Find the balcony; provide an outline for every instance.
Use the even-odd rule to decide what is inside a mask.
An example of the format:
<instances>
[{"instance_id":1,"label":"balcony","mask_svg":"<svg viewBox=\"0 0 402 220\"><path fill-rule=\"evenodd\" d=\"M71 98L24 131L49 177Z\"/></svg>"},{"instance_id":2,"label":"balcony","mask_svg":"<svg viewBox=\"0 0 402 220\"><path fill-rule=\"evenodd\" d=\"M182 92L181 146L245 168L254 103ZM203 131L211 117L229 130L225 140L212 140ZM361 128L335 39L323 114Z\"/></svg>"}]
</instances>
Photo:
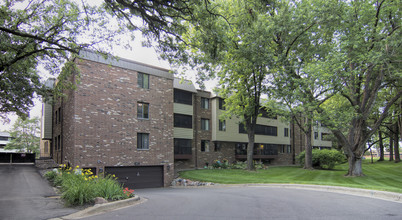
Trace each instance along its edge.
<instances>
[{"instance_id":1,"label":"balcony","mask_svg":"<svg viewBox=\"0 0 402 220\"><path fill-rule=\"evenodd\" d=\"M174 151L174 159L183 159L187 160L192 158L192 148L190 147L185 147L175 146Z\"/></svg>"},{"instance_id":2,"label":"balcony","mask_svg":"<svg viewBox=\"0 0 402 220\"><path fill-rule=\"evenodd\" d=\"M278 158L278 146L274 144L255 144L253 151L253 159L273 159ZM238 144L236 147L235 158L238 159L247 159L247 144Z\"/></svg>"}]
</instances>

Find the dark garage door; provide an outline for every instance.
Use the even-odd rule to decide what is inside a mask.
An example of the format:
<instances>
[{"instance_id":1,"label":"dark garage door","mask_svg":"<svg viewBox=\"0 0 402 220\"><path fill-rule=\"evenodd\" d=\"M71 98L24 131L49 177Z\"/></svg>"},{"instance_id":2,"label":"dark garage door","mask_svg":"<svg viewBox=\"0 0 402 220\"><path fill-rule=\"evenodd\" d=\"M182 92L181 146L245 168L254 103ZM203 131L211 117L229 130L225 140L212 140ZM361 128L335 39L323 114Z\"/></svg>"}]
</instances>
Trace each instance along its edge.
<instances>
[{"instance_id":1,"label":"dark garage door","mask_svg":"<svg viewBox=\"0 0 402 220\"><path fill-rule=\"evenodd\" d=\"M124 187L127 187L131 189L148 188L155 188L164 186L163 175L163 166L126 166L122 167L105 167L105 172L108 174L114 174L118 179L120 183L124 184Z\"/></svg>"}]
</instances>

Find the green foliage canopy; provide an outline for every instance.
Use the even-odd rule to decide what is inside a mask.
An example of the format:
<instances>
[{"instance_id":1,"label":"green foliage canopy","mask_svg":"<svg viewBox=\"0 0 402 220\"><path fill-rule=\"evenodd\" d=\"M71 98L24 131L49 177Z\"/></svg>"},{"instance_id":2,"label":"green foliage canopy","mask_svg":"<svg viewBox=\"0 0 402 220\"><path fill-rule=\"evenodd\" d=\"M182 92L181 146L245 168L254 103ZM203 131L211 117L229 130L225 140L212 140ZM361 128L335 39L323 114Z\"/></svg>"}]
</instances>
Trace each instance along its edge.
<instances>
[{"instance_id":1,"label":"green foliage canopy","mask_svg":"<svg viewBox=\"0 0 402 220\"><path fill-rule=\"evenodd\" d=\"M35 0L29 1L8 0L0 2L0 117L6 118L5 113L13 112L22 117L26 117L33 104L33 98L37 95L48 95L47 88L43 85L39 72L47 71L51 74L56 75L60 72L62 66L72 54L77 54L81 48L86 48L106 52L111 45L117 45L123 41L115 35L122 33L124 29L111 24L112 21L104 9L98 6L92 6L84 1L79 2L67 0ZM99 43L108 43L100 46Z\"/></svg>"},{"instance_id":2,"label":"green foliage canopy","mask_svg":"<svg viewBox=\"0 0 402 220\"><path fill-rule=\"evenodd\" d=\"M36 118L22 120L24 119L18 118L17 120L13 125L12 131L10 133L12 140L6 145L5 149L15 149L19 152L39 153L39 149L40 141L39 137L40 131L40 122L39 118L35 117Z\"/></svg>"}]
</instances>

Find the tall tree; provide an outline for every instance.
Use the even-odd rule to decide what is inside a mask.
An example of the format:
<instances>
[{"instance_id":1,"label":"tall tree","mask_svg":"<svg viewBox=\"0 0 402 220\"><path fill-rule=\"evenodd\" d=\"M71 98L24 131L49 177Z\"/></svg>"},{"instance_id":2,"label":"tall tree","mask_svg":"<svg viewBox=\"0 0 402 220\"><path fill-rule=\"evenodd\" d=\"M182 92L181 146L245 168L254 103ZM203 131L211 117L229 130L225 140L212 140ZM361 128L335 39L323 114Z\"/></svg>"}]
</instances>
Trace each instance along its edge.
<instances>
[{"instance_id":1,"label":"tall tree","mask_svg":"<svg viewBox=\"0 0 402 220\"><path fill-rule=\"evenodd\" d=\"M293 118L296 123L306 137L305 149L306 151L304 168L308 169L312 169L312 140L314 119L316 112L318 106L331 96L334 90L333 85L331 85L331 75L324 71L317 71L321 66L316 64L324 61L325 57L332 45L332 34L334 30L330 28L321 28L329 22L334 23L333 12L336 8L334 1L317 1L300 1L278 2L277 4L283 4L279 12L271 11L274 16L275 28L272 34L272 41L274 45L275 55L277 59L276 65L278 73L275 77L273 83L275 87L273 94L277 99L287 104L290 110L290 118Z\"/></svg>"},{"instance_id":2,"label":"tall tree","mask_svg":"<svg viewBox=\"0 0 402 220\"><path fill-rule=\"evenodd\" d=\"M402 94L402 89L392 82L401 82L400 67L398 59L401 54L401 31L400 6L397 1L387 1L349 1L341 2L342 6L341 21L336 33L334 40L340 43L334 49L331 56L327 57L327 63L331 63L334 74L336 74L334 80L342 83L343 87L340 92L354 110L347 133L333 127L332 131L343 146L348 157L349 165L348 176L362 176L362 158L367 141L377 130L387 115L391 106L399 100ZM381 106L381 113L376 121L371 123L367 120L372 112L377 101L377 96L379 92L390 87L396 87L388 102Z\"/></svg>"},{"instance_id":3,"label":"tall tree","mask_svg":"<svg viewBox=\"0 0 402 220\"><path fill-rule=\"evenodd\" d=\"M31 119L24 119L18 118L16 122L13 125L13 127L10 133L12 140L6 145L5 149L15 149L19 152L39 153L39 142L40 128L39 119L40 118L36 117Z\"/></svg>"},{"instance_id":4,"label":"tall tree","mask_svg":"<svg viewBox=\"0 0 402 220\"><path fill-rule=\"evenodd\" d=\"M220 87L218 90L219 95L225 98L226 115L235 116L239 117L246 129L248 138L247 155L247 170L253 170L253 153L255 142L255 129L257 122L257 118L261 111L261 97L264 93L266 89L266 80L269 74L269 61L272 60L272 53L264 36L268 34L269 28L266 26L265 19L262 15L266 7L257 1L252 2L236 1L217 1L210 4L210 9L206 10L203 8L196 12L199 17L195 23L188 23L188 32L183 37L186 41L184 46L187 51L191 51L190 56L189 64L199 70L201 74L201 78L208 77L217 77L219 81ZM182 57L183 60L188 57Z\"/></svg>"}]
</instances>

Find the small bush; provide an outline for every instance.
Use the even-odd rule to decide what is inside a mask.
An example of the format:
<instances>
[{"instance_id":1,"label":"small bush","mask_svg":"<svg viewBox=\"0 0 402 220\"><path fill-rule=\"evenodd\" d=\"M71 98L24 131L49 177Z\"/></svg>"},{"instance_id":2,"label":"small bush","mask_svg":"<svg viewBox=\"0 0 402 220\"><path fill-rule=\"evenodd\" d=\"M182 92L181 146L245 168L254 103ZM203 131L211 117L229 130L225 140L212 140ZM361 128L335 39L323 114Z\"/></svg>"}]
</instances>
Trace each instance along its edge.
<instances>
[{"instance_id":1,"label":"small bush","mask_svg":"<svg viewBox=\"0 0 402 220\"><path fill-rule=\"evenodd\" d=\"M212 165L213 168L216 169L225 169L229 168L229 163L227 159L223 159L222 161L218 160L217 161L216 159Z\"/></svg>"},{"instance_id":2,"label":"small bush","mask_svg":"<svg viewBox=\"0 0 402 220\"><path fill-rule=\"evenodd\" d=\"M111 175L108 175L104 178L100 178L95 181L95 185L94 186L96 193L96 197L102 197L108 200L117 200L129 198L133 196L133 194L129 194L125 192L129 189L125 188L124 190L121 185L117 182L115 177Z\"/></svg>"},{"instance_id":3,"label":"small bush","mask_svg":"<svg viewBox=\"0 0 402 220\"><path fill-rule=\"evenodd\" d=\"M345 162L346 158L344 154L336 150L331 150L325 149L321 150L317 149L313 149L312 152L312 163L313 167L323 169L333 169L336 164L340 164ZM300 164L303 165L305 161L305 151L304 151L299 154L298 159Z\"/></svg>"},{"instance_id":4,"label":"small bush","mask_svg":"<svg viewBox=\"0 0 402 220\"><path fill-rule=\"evenodd\" d=\"M230 167L232 169L247 169L247 161L237 161L233 163ZM254 160L253 162L255 169L266 169L266 167L262 162Z\"/></svg>"},{"instance_id":5,"label":"small bush","mask_svg":"<svg viewBox=\"0 0 402 220\"><path fill-rule=\"evenodd\" d=\"M231 166L232 169L246 169L247 167L247 162L245 161L241 162L243 161L238 161L234 162Z\"/></svg>"},{"instance_id":6,"label":"small bush","mask_svg":"<svg viewBox=\"0 0 402 220\"><path fill-rule=\"evenodd\" d=\"M61 168L46 173L45 176L49 181L52 181L54 186L61 186L62 198L68 206L82 205L92 203L96 197L102 197L108 200L116 200L129 198L134 196L133 191L127 188L125 189L116 181L116 177L113 175L109 175L99 178L92 173L90 169L85 170L79 169L78 165L75 169L69 168L62 164Z\"/></svg>"},{"instance_id":7,"label":"small bush","mask_svg":"<svg viewBox=\"0 0 402 220\"><path fill-rule=\"evenodd\" d=\"M55 179L57 176L57 172L55 171L49 171L45 173L44 176L47 180L53 183Z\"/></svg>"}]
</instances>

